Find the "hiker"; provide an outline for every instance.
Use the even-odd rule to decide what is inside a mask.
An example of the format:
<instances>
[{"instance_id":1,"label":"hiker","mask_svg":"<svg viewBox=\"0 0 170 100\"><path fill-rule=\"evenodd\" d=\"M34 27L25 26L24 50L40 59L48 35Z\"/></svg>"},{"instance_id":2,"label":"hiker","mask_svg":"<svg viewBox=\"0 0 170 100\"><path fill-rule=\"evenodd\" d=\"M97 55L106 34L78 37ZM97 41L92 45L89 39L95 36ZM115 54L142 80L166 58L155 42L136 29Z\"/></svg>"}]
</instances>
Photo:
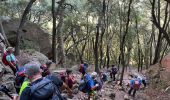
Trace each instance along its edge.
<instances>
[{"instance_id":1,"label":"hiker","mask_svg":"<svg viewBox=\"0 0 170 100\"><path fill-rule=\"evenodd\" d=\"M106 82L108 80L107 75L106 73L102 72L101 75L102 82Z\"/></svg>"},{"instance_id":2,"label":"hiker","mask_svg":"<svg viewBox=\"0 0 170 100\"><path fill-rule=\"evenodd\" d=\"M102 81L99 76L98 76L96 72L92 72L91 75L92 80L93 79L95 87L96 86L99 86L95 89L98 91L100 91L102 88Z\"/></svg>"},{"instance_id":3,"label":"hiker","mask_svg":"<svg viewBox=\"0 0 170 100\"><path fill-rule=\"evenodd\" d=\"M29 63L24 66L25 68L25 72L26 76L29 80L30 82L29 86L26 87L21 94L20 98L19 96L14 96L13 100L63 100L63 96L62 98L60 88L64 88L68 90L68 95L71 96L72 94L72 93L69 87L59 79L55 76L51 75L45 76L47 77L42 77L40 66L39 64L35 63Z\"/></svg>"},{"instance_id":4,"label":"hiker","mask_svg":"<svg viewBox=\"0 0 170 100\"><path fill-rule=\"evenodd\" d=\"M86 70L88 69L86 68L85 68L84 64L81 64L79 70L80 73L81 71L82 75L82 79L79 85L79 90L83 92L88 94L88 100L90 100L94 98L95 97L94 95L95 89L96 91L99 86L99 84L96 84L96 86L93 80L90 75L91 74L87 74Z\"/></svg>"},{"instance_id":5,"label":"hiker","mask_svg":"<svg viewBox=\"0 0 170 100\"><path fill-rule=\"evenodd\" d=\"M54 63L50 60L49 59L46 63L46 64L41 65L40 67L42 70L42 76L44 77L48 75L50 75L50 73L49 68L50 68L52 63Z\"/></svg>"},{"instance_id":6,"label":"hiker","mask_svg":"<svg viewBox=\"0 0 170 100\"><path fill-rule=\"evenodd\" d=\"M79 68L79 72L81 72L83 76L84 76L88 67L88 64L86 63L82 63L84 64L80 64Z\"/></svg>"},{"instance_id":7,"label":"hiker","mask_svg":"<svg viewBox=\"0 0 170 100\"><path fill-rule=\"evenodd\" d=\"M133 91L133 95L131 96L135 97L136 91L139 90L142 82L143 81L138 78L137 77L136 75L135 78L131 77L130 84L129 83L130 87L130 91L129 89L128 93L130 96L132 91Z\"/></svg>"},{"instance_id":8,"label":"hiker","mask_svg":"<svg viewBox=\"0 0 170 100\"><path fill-rule=\"evenodd\" d=\"M146 88L146 76L138 75L137 78L141 80L143 85L144 85L144 88Z\"/></svg>"},{"instance_id":9,"label":"hiker","mask_svg":"<svg viewBox=\"0 0 170 100\"><path fill-rule=\"evenodd\" d=\"M26 75L22 73L26 71L24 70L25 71L21 71L19 70L17 73L17 75L15 81L16 92L20 94L18 95L21 95L22 91L28 86L30 82L29 81L25 76ZM50 75L50 73L49 69L52 63L52 62L53 61L49 60L45 63L47 64L42 64L40 67L40 68L42 71L42 76L44 77L48 75ZM20 68L18 69L22 69L21 68L24 69L26 68L22 67ZM19 71L20 74L18 74Z\"/></svg>"},{"instance_id":10,"label":"hiker","mask_svg":"<svg viewBox=\"0 0 170 100\"><path fill-rule=\"evenodd\" d=\"M47 64L42 64L40 67L40 68L42 71L42 76L44 77L51 74L49 70L49 68L50 68L52 63L54 63L50 60L49 60L45 63ZM20 87L19 95L21 95L22 91L28 86L30 82L29 81L27 78L25 78L21 86Z\"/></svg>"},{"instance_id":11,"label":"hiker","mask_svg":"<svg viewBox=\"0 0 170 100\"><path fill-rule=\"evenodd\" d=\"M69 87L71 89L72 89L74 84L77 83L76 79L75 78L72 74L72 70L68 69L67 68L65 73L61 73L60 76L62 81L66 83Z\"/></svg>"},{"instance_id":12,"label":"hiker","mask_svg":"<svg viewBox=\"0 0 170 100\"><path fill-rule=\"evenodd\" d=\"M18 61L13 53L14 53L14 48L13 47L9 47L5 50L7 51L3 54L2 61L4 65L9 66L12 70L15 76L16 71L17 73L18 67Z\"/></svg>"},{"instance_id":13,"label":"hiker","mask_svg":"<svg viewBox=\"0 0 170 100\"><path fill-rule=\"evenodd\" d=\"M110 77L112 80L112 77L114 82L116 78L115 75L116 75L118 70L115 66L116 65L112 65L112 67L110 73Z\"/></svg>"},{"instance_id":14,"label":"hiker","mask_svg":"<svg viewBox=\"0 0 170 100\"><path fill-rule=\"evenodd\" d=\"M15 88L17 93L21 92L20 91L20 89L24 81L26 76L25 75L25 68L24 67L20 67L16 73L15 84Z\"/></svg>"}]
</instances>

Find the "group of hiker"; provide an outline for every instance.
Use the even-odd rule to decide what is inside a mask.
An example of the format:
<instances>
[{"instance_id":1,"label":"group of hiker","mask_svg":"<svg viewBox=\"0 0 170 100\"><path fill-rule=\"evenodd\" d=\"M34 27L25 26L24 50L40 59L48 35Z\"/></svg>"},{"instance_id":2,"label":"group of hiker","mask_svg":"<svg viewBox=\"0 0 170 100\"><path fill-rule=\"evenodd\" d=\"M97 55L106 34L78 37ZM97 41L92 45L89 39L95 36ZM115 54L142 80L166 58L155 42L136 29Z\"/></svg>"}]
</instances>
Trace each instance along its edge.
<instances>
[{"instance_id":1,"label":"group of hiker","mask_svg":"<svg viewBox=\"0 0 170 100\"><path fill-rule=\"evenodd\" d=\"M12 100L63 100L67 99L65 98L61 95L63 89L64 90L65 90L68 95L69 98L73 97L72 92L74 88L75 84L78 84L78 90L88 95L88 100L95 99L95 95L97 95L97 93L101 91L103 84L107 81L109 76L108 76L107 72L98 72L100 73L94 72L90 73L87 71L88 67L87 63L80 64L77 71L81 73L81 80L78 81L74 75L73 74L72 70L68 69L64 72L60 73L59 77L53 74L49 69L51 65L54 63L50 60L48 60L45 64L41 64L34 62L30 62L21 67L20 65L19 67L18 61L13 53L14 52L14 48L9 46L3 54L2 59L3 64L10 67L16 77L15 80L15 85L16 91L18 95L14 95ZM136 92L140 87L142 83L143 83L146 88L146 84L145 80L135 76L135 78L132 78L129 83L130 89L128 92L129 96L133 90L133 95L134 97ZM109 69L110 79L114 81L115 81L118 70L115 65L112 65L110 71Z\"/></svg>"}]
</instances>

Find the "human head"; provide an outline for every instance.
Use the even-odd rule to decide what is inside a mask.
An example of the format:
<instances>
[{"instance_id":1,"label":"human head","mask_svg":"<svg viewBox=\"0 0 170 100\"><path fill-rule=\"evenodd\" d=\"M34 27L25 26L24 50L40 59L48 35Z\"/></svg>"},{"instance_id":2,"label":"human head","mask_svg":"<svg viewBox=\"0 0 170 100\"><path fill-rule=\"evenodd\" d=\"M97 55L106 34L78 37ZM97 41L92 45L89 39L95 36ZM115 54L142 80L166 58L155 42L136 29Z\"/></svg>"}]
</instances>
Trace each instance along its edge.
<instances>
[{"instance_id":1,"label":"human head","mask_svg":"<svg viewBox=\"0 0 170 100\"><path fill-rule=\"evenodd\" d=\"M41 74L40 64L36 63L31 62L33 63L29 63L25 65L24 64L25 69L25 73L27 77L31 80L34 76L38 75L42 75Z\"/></svg>"},{"instance_id":2,"label":"human head","mask_svg":"<svg viewBox=\"0 0 170 100\"><path fill-rule=\"evenodd\" d=\"M115 65L112 65L112 67L115 67Z\"/></svg>"},{"instance_id":3,"label":"human head","mask_svg":"<svg viewBox=\"0 0 170 100\"><path fill-rule=\"evenodd\" d=\"M86 71L85 72L84 64L80 64L79 68L79 72L83 74L84 75Z\"/></svg>"},{"instance_id":4,"label":"human head","mask_svg":"<svg viewBox=\"0 0 170 100\"><path fill-rule=\"evenodd\" d=\"M49 60L46 62L46 66L49 68L51 66L52 62L53 61Z\"/></svg>"},{"instance_id":5,"label":"human head","mask_svg":"<svg viewBox=\"0 0 170 100\"><path fill-rule=\"evenodd\" d=\"M92 72L91 75L91 76L94 80L97 76L97 73L96 72Z\"/></svg>"},{"instance_id":6,"label":"human head","mask_svg":"<svg viewBox=\"0 0 170 100\"><path fill-rule=\"evenodd\" d=\"M7 52L12 53L14 52L14 48L12 47L8 47L6 50Z\"/></svg>"},{"instance_id":7,"label":"human head","mask_svg":"<svg viewBox=\"0 0 170 100\"><path fill-rule=\"evenodd\" d=\"M72 70L70 69L66 69L67 76L68 74L69 76L72 72Z\"/></svg>"}]
</instances>

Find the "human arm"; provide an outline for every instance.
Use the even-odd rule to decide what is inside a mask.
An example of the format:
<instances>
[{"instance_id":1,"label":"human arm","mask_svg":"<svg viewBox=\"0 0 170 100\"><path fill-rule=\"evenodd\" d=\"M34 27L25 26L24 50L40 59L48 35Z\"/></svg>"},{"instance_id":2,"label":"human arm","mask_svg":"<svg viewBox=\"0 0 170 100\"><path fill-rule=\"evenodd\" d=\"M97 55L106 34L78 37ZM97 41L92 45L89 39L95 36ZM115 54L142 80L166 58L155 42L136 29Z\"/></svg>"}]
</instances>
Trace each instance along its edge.
<instances>
[{"instance_id":1,"label":"human arm","mask_svg":"<svg viewBox=\"0 0 170 100\"><path fill-rule=\"evenodd\" d=\"M68 91L68 95L71 96L72 96L72 91L68 86L67 84L63 82L63 84L61 88L64 89L66 89Z\"/></svg>"},{"instance_id":2,"label":"human arm","mask_svg":"<svg viewBox=\"0 0 170 100\"><path fill-rule=\"evenodd\" d=\"M62 90L65 89L67 90L69 94L72 94L72 92L70 88L61 80L55 76L53 75L48 76L49 79L53 81L54 84L62 89Z\"/></svg>"},{"instance_id":3,"label":"human arm","mask_svg":"<svg viewBox=\"0 0 170 100\"><path fill-rule=\"evenodd\" d=\"M30 91L31 91L30 88L26 87L22 93L21 92L21 96L17 95L13 95L13 99L10 100L31 100Z\"/></svg>"}]
</instances>

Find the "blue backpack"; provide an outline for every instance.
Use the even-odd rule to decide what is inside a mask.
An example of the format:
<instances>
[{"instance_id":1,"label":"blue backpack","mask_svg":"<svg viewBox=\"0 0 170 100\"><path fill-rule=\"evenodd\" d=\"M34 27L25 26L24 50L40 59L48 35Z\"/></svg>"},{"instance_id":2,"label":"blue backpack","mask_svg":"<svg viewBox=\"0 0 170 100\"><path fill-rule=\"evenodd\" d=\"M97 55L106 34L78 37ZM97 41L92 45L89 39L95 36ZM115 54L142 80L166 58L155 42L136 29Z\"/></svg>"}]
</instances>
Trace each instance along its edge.
<instances>
[{"instance_id":1,"label":"blue backpack","mask_svg":"<svg viewBox=\"0 0 170 100\"><path fill-rule=\"evenodd\" d=\"M82 93L87 93L89 90L88 86L88 82L92 80L90 76L91 75L86 74L85 76L84 74L84 77L83 81L79 84L78 90L84 92Z\"/></svg>"},{"instance_id":2,"label":"blue backpack","mask_svg":"<svg viewBox=\"0 0 170 100\"><path fill-rule=\"evenodd\" d=\"M80 83L78 89L80 91L84 93L87 93L88 92L87 85L88 82L87 82L83 81L85 82Z\"/></svg>"},{"instance_id":3,"label":"blue backpack","mask_svg":"<svg viewBox=\"0 0 170 100\"><path fill-rule=\"evenodd\" d=\"M102 89L102 85L103 85L101 81L99 80L94 80L94 85L99 84L99 85L96 90L98 91Z\"/></svg>"}]
</instances>

